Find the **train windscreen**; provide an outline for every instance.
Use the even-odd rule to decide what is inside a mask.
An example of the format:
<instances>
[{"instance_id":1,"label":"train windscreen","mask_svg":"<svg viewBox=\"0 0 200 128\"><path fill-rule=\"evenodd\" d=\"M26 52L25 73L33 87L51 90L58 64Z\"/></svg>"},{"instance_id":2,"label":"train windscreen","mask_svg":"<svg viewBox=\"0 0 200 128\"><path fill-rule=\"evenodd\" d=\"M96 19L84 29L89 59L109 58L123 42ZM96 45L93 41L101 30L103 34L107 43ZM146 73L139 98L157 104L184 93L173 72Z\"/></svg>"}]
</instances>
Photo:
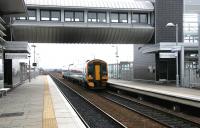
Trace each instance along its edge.
<instances>
[{"instance_id":1,"label":"train windscreen","mask_svg":"<svg viewBox=\"0 0 200 128\"><path fill-rule=\"evenodd\" d=\"M94 65L92 64L88 64L88 75L89 75L93 76L94 74Z\"/></svg>"}]
</instances>

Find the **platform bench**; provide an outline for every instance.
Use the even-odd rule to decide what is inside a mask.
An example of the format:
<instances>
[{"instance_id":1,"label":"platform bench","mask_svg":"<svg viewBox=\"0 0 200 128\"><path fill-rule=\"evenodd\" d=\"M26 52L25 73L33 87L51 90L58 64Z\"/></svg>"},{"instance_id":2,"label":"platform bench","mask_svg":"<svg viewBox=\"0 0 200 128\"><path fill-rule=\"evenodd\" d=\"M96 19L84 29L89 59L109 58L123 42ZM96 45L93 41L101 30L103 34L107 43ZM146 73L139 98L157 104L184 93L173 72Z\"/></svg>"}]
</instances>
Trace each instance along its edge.
<instances>
[{"instance_id":1,"label":"platform bench","mask_svg":"<svg viewBox=\"0 0 200 128\"><path fill-rule=\"evenodd\" d=\"M7 92L11 89L9 88L1 88L0 91L2 98L4 94L7 95Z\"/></svg>"}]
</instances>

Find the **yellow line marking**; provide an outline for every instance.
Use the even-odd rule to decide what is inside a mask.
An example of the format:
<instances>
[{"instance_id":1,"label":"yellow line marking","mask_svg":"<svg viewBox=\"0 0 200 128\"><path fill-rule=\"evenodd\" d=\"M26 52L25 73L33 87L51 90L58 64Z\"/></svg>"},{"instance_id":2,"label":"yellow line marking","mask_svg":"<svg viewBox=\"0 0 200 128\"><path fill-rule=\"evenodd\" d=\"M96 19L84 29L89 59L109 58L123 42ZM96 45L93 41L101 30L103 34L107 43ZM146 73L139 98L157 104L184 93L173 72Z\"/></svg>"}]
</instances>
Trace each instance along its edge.
<instances>
[{"instance_id":1,"label":"yellow line marking","mask_svg":"<svg viewBox=\"0 0 200 128\"><path fill-rule=\"evenodd\" d=\"M44 92L44 101L43 116L43 128L57 128L57 122L55 116L53 105L50 92L49 90L49 86L48 82L47 77L45 77Z\"/></svg>"}]
</instances>

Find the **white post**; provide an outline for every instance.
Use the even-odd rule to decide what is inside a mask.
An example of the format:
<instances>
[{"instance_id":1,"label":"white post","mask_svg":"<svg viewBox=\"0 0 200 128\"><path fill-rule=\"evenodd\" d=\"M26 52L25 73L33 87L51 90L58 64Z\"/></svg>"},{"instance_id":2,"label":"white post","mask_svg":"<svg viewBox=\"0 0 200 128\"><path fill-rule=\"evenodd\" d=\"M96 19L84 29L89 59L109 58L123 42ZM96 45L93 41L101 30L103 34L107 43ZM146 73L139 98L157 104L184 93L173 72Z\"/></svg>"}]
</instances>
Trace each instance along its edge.
<instances>
[{"instance_id":1,"label":"white post","mask_svg":"<svg viewBox=\"0 0 200 128\"><path fill-rule=\"evenodd\" d=\"M184 83L184 77L185 73L184 72L185 64L184 51L184 46L181 46L181 85L182 87L185 86Z\"/></svg>"},{"instance_id":2,"label":"white post","mask_svg":"<svg viewBox=\"0 0 200 128\"><path fill-rule=\"evenodd\" d=\"M33 44L32 46L34 49L34 65L35 63L35 51L36 45ZM36 77L35 70L35 65L34 68L34 79Z\"/></svg>"},{"instance_id":3,"label":"white post","mask_svg":"<svg viewBox=\"0 0 200 128\"><path fill-rule=\"evenodd\" d=\"M176 63L176 86L179 87L179 66L178 64L179 60L178 62L179 58L179 54L177 53L179 53L177 50ZM178 46L178 24L176 24L176 46Z\"/></svg>"},{"instance_id":4,"label":"white post","mask_svg":"<svg viewBox=\"0 0 200 128\"><path fill-rule=\"evenodd\" d=\"M31 71L30 58L31 56L30 55L28 56L29 60L29 82L31 82Z\"/></svg>"},{"instance_id":5,"label":"white post","mask_svg":"<svg viewBox=\"0 0 200 128\"><path fill-rule=\"evenodd\" d=\"M198 43L199 41L198 50L198 69L200 72L200 21L199 23L200 19L200 14L198 14L198 36L199 38ZM199 76L200 76L200 75L199 74Z\"/></svg>"},{"instance_id":6,"label":"white post","mask_svg":"<svg viewBox=\"0 0 200 128\"><path fill-rule=\"evenodd\" d=\"M117 65L117 81L119 77L119 70L118 57L119 57L118 54L118 46L116 46L116 53Z\"/></svg>"}]
</instances>

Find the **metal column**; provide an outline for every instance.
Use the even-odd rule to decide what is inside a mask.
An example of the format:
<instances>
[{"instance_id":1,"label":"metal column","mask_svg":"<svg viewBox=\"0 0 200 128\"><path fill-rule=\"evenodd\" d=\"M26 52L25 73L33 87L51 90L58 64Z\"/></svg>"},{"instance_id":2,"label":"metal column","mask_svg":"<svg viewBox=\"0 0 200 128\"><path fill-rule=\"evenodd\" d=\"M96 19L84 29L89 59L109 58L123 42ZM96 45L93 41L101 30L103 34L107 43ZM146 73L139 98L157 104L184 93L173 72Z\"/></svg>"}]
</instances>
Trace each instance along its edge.
<instances>
[{"instance_id":1,"label":"metal column","mask_svg":"<svg viewBox=\"0 0 200 128\"><path fill-rule=\"evenodd\" d=\"M199 44L198 49L198 68L200 72L200 14L198 14L198 40Z\"/></svg>"},{"instance_id":2,"label":"metal column","mask_svg":"<svg viewBox=\"0 0 200 128\"><path fill-rule=\"evenodd\" d=\"M181 77L181 86L184 87L184 74L185 76L184 72L184 69L185 65L184 67L185 61L184 55L185 57L184 52L184 46L181 46L181 53L180 58L181 56L180 61L181 59L180 68L181 73L180 71Z\"/></svg>"}]
</instances>

